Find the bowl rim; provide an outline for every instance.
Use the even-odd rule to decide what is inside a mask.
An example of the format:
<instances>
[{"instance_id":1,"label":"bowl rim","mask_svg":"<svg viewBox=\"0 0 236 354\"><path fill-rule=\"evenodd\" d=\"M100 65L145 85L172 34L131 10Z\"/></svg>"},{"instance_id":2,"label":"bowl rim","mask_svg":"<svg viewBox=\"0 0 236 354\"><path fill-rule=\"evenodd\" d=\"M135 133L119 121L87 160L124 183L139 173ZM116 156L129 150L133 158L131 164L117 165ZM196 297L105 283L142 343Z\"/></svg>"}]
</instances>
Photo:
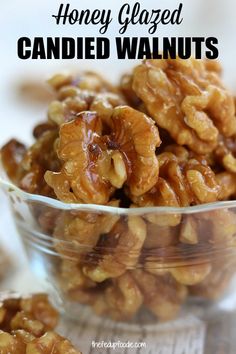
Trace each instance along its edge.
<instances>
[{"instance_id":1,"label":"bowl rim","mask_svg":"<svg viewBox=\"0 0 236 354\"><path fill-rule=\"evenodd\" d=\"M70 210L81 211L85 211L102 212L111 214L124 215L130 215L153 214L192 214L212 211L222 209L236 208L236 200L228 201L223 201L215 202L193 206L183 207L162 207L158 206L152 207L144 207L126 208L93 204L69 203L62 202L62 201L45 196L34 194L29 193L21 189L12 183L4 179L0 175L0 187L7 192L8 196L13 193L22 200L26 202L37 202L46 205L55 209L60 209L66 211Z\"/></svg>"}]
</instances>

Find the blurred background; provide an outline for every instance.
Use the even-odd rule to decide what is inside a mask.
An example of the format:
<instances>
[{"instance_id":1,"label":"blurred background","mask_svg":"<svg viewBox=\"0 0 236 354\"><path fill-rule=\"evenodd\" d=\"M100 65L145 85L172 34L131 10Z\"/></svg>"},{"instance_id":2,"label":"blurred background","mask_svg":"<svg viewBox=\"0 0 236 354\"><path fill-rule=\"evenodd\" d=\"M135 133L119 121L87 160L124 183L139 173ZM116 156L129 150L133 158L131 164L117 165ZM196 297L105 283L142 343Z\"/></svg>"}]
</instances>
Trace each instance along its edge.
<instances>
[{"instance_id":1,"label":"blurred background","mask_svg":"<svg viewBox=\"0 0 236 354\"><path fill-rule=\"evenodd\" d=\"M45 87L41 86L46 79L56 72L74 70L78 71L86 69L98 71L108 79L114 82L118 80L119 76L135 64L135 60L125 61L115 59L114 52L111 52L111 58L105 61L87 60L20 60L17 56L17 39L23 36L32 37L62 36L75 37L89 36L94 37L99 36L98 27L94 26L76 25L56 25L52 15L57 14L59 6L62 0L43 0L35 2L30 0L16 0L1 2L0 23L1 62L0 69L0 95L1 109L0 120L1 124L0 133L0 146L6 142L9 138L14 137L26 143L30 143L32 127L39 121L46 117L47 105L45 98ZM236 72L235 68L236 48L235 42L236 28L235 14L236 6L235 0L183 0L184 7L183 11L184 21L180 26L160 26L155 36L201 36L205 37L212 36L219 38L220 60L224 69L224 79L229 88L236 92ZM7 277L7 281L0 286L13 288L17 290L41 287L37 283L29 281L31 276L27 270L23 251L10 218L6 200L2 192L0 198L0 244L12 258L19 272L14 273L14 278ZM72 8L81 9L112 8L113 21L105 35L111 39L117 36L119 27L115 21L119 8L126 2L122 0L113 1L103 0L96 2L89 0L83 1L69 0L64 3L70 3ZM141 6L146 9L167 8L174 9L178 6L180 1L174 0L141 0ZM126 36L150 36L147 31L147 26L129 26ZM6 271L10 268L7 260L0 253L0 258L6 265ZM136 2L132 0L130 4Z\"/></svg>"}]
</instances>

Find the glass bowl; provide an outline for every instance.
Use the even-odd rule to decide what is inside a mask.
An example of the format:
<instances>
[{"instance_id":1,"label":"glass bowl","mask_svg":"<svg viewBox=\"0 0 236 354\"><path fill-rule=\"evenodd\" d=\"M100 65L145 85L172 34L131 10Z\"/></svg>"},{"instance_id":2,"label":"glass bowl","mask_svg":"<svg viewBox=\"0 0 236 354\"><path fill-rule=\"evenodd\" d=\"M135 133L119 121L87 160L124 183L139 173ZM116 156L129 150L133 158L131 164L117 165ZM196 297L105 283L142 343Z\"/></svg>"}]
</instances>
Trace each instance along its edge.
<instances>
[{"instance_id":1,"label":"glass bowl","mask_svg":"<svg viewBox=\"0 0 236 354\"><path fill-rule=\"evenodd\" d=\"M150 208L118 208L115 200L108 206L77 204L68 204L46 197L26 193L0 177L0 185L6 192L9 198L14 220L27 252L32 270L47 280L48 290L52 295L57 306L68 315L76 319L80 318L81 309L87 309L99 316L104 316L116 321L137 323L141 317L154 323L175 319L183 312L191 315L196 307L204 312L215 303L229 305L231 299L234 307L236 289L234 282L236 267L236 201L221 202L185 208L158 207Z\"/></svg>"}]
</instances>

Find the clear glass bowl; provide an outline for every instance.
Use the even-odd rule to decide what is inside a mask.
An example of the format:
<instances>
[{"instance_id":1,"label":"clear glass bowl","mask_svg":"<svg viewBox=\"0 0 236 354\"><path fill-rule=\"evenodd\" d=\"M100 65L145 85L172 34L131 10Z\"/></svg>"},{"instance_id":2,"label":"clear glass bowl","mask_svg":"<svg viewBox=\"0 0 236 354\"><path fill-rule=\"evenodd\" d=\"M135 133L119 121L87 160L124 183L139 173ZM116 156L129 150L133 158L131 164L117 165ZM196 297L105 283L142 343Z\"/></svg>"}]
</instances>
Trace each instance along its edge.
<instances>
[{"instance_id":1,"label":"clear glass bowl","mask_svg":"<svg viewBox=\"0 0 236 354\"><path fill-rule=\"evenodd\" d=\"M214 303L229 304L228 299L235 299L236 288L234 284L236 269L236 201L222 202L185 208L156 207L152 208L134 208L126 209L117 207L115 202L109 206L66 204L50 198L29 194L21 190L4 179L0 179L0 185L7 193L16 225L26 249L32 269L40 276L47 279L49 287L60 310L77 319L82 309L86 308L100 316L105 316L117 321L132 321L136 323L142 318L153 323L174 319L184 312L190 315L197 306L204 311Z\"/></svg>"}]
</instances>

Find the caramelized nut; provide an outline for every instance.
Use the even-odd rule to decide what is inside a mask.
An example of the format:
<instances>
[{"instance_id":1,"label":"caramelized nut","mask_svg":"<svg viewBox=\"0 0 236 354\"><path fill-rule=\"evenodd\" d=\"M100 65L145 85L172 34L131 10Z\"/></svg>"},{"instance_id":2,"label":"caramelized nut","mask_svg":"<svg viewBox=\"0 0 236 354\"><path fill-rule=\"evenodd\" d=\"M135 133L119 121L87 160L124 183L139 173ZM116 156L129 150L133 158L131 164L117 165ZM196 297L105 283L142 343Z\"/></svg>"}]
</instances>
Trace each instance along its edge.
<instances>
[{"instance_id":1,"label":"caramelized nut","mask_svg":"<svg viewBox=\"0 0 236 354\"><path fill-rule=\"evenodd\" d=\"M216 147L219 134L220 133L227 137L233 135L236 131L236 125L234 101L232 96L225 90L216 71L212 71L208 63L194 59L184 60L178 58L174 60L170 59L164 60L146 60L134 70L133 81L133 88L138 97L143 101L148 112L156 121L159 126L167 130L175 141L180 145L186 145L198 153L207 153L211 151Z\"/></svg>"},{"instance_id":2,"label":"caramelized nut","mask_svg":"<svg viewBox=\"0 0 236 354\"><path fill-rule=\"evenodd\" d=\"M64 163L60 172L46 172L45 179L48 185L53 188L55 193L59 199L68 202L81 202L99 204L106 204L114 191L114 187L122 187L125 181L133 195L141 195L150 189L157 182L159 168L157 159L155 155L155 149L160 143L158 132L151 120L143 114L128 107L119 107L114 109L112 117L113 127L113 133L109 136L102 136L102 123L96 113L88 112L82 113L77 119L62 125L60 131L60 135L58 149L58 156ZM145 144L142 143L145 138Z\"/></svg>"}]
</instances>

